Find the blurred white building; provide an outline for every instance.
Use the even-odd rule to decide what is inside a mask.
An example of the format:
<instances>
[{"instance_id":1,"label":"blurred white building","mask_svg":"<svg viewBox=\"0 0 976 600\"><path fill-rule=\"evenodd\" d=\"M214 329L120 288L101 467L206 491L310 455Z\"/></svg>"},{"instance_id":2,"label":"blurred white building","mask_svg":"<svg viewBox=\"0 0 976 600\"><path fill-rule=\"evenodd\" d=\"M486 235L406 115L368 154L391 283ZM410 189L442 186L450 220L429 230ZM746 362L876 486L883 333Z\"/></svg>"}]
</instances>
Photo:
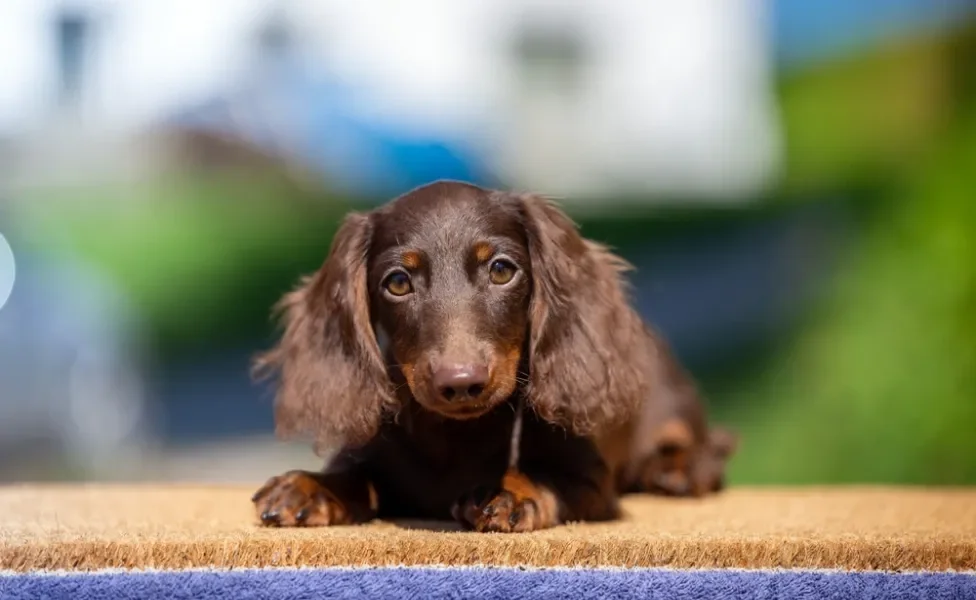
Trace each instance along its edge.
<instances>
[{"instance_id":1,"label":"blurred white building","mask_svg":"<svg viewBox=\"0 0 976 600\"><path fill-rule=\"evenodd\" d=\"M0 6L0 137L28 136L72 126L105 140L125 137L187 104L218 95L252 75L255 31L276 11L286 16L311 71L328 73L364 89L362 111L412 127L460 133L488 150L495 170L511 185L578 199L611 191L643 201L652 196L691 196L707 199L745 199L762 187L777 167L780 144L770 87L771 63L764 0L682 0L410 0L291 0L5 0ZM62 45L60 62L55 38L67 35L76 41Z\"/></svg>"}]
</instances>

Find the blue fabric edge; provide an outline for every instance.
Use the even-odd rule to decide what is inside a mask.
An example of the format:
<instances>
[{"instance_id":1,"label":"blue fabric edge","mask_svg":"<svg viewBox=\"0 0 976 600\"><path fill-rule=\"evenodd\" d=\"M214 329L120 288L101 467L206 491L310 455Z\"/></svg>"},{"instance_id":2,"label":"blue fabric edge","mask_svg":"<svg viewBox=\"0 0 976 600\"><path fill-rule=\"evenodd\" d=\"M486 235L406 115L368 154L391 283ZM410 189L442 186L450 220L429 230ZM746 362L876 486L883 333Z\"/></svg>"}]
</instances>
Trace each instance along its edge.
<instances>
[{"instance_id":1,"label":"blue fabric edge","mask_svg":"<svg viewBox=\"0 0 976 600\"><path fill-rule=\"evenodd\" d=\"M373 568L316 568L159 571L44 572L0 575L0 600L37 598L81 600L155 598L190 598L237 600L299 598L379 598L413 600L428 598L479 598L505 600L525 598L616 598L620 599L787 598L802 600L810 598L976 599L976 572L916 572L910 573L792 570L549 569L529 569L486 567L377 567Z\"/></svg>"}]
</instances>

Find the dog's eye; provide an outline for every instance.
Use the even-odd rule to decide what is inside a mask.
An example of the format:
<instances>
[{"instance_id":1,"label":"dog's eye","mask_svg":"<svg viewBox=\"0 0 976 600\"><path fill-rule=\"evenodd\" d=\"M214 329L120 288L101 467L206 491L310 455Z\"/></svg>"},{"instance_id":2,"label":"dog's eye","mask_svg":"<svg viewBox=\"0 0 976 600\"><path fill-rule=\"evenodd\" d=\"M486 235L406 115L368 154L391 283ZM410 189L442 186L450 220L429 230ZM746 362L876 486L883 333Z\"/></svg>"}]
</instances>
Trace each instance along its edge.
<instances>
[{"instance_id":1,"label":"dog's eye","mask_svg":"<svg viewBox=\"0 0 976 600\"><path fill-rule=\"evenodd\" d=\"M412 283L408 274L401 271L397 271L390 274L384 281L383 285L388 292L394 296L405 296L413 291Z\"/></svg>"},{"instance_id":2,"label":"dog's eye","mask_svg":"<svg viewBox=\"0 0 976 600\"><path fill-rule=\"evenodd\" d=\"M499 259L492 262L489 268L489 278L492 283L498 285L504 285L512 280L517 270L515 266L510 261Z\"/></svg>"}]
</instances>

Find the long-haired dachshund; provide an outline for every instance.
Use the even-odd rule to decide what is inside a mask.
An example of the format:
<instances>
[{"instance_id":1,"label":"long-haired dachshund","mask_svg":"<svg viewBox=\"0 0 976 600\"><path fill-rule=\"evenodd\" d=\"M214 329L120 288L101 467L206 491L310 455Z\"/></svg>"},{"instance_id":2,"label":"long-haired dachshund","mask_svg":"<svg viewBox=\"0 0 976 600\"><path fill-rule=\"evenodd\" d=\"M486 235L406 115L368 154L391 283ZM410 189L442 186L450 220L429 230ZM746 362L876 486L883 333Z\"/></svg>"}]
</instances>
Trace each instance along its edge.
<instances>
[{"instance_id":1,"label":"long-haired dachshund","mask_svg":"<svg viewBox=\"0 0 976 600\"><path fill-rule=\"evenodd\" d=\"M622 277L627 265L601 245L581 238L573 221L545 198L487 190L465 183L442 181L418 188L369 213L348 215L337 233L325 264L280 302L285 331L277 347L257 359L257 369L279 375L275 414L279 435L307 435L339 451L322 472L291 471L271 479L252 497L259 519L268 526L312 526L350 524L381 518L455 519L474 531L533 531L570 521L614 519L619 516L618 495L638 491L692 497L721 489L725 462L735 447L735 435L708 428L694 385L630 305ZM509 468L510 441L515 418L524 403L518 469Z\"/></svg>"}]
</instances>

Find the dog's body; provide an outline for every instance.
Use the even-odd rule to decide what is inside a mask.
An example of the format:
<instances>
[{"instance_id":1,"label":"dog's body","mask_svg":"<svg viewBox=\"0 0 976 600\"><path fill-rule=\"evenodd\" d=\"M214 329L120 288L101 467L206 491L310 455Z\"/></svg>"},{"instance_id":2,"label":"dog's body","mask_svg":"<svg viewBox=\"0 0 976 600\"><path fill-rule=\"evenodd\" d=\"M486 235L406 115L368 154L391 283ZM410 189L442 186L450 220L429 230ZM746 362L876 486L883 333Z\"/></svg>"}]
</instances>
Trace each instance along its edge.
<instances>
[{"instance_id":1,"label":"dog's body","mask_svg":"<svg viewBox=\"0 0 976 600\"><path fill-rule=\"evenodd\" d=\"M621 275L626 265L600 245L583 239L562 212L540 197L490 191L462 183L440 182L414 190L368 215L351 215L344 223L322 268L282 301L286 330L279 346L259 360L259 366L281 372L275 419L282 434L310 434L323 443L341 442L341 449L322 474L293 471L271 479L253 498L263 523L278 525L319 525L363 522L372 518L453 518L479 531L528 531L576 520L606 520L619 516L618 495L631 491L696 496L721 489L725 461L736 445L732 434L708 429L695 386L629 305ZM525 404L518 468L509 468L510 443L516 411Z\"/></svg>"}]
</instances>

